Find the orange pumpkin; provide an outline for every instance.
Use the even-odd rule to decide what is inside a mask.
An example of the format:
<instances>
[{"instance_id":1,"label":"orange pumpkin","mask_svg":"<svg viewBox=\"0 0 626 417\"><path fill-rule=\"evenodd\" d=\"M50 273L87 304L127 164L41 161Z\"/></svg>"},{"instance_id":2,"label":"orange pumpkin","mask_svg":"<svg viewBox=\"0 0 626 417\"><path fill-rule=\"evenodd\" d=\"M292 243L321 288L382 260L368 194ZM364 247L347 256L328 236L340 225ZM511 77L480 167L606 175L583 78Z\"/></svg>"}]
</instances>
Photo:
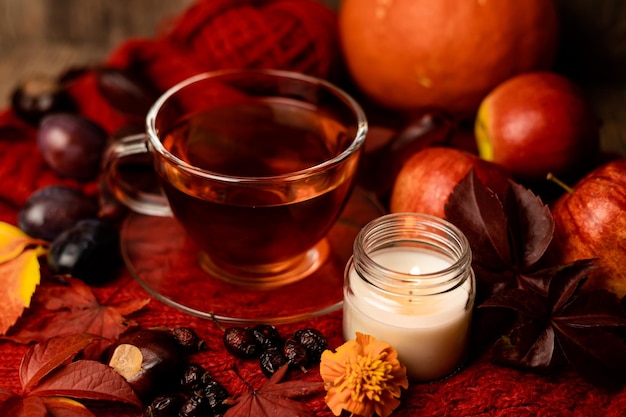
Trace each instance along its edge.
<instances>
[{"instance_id":1,"label":"orange pumpkin","mask_svg":"<svg viewBox=\"0 0 626 417\"><path fill-rule=\"evenodd\" d=\"M481 101L488 92L507 78L522 72L552 68L558 45L558 18L556 8L552 0L343 0L338 11L339 34L348 71L359 89L367 96L387 108L405 111L432 109L443 110L462 117L473 117Z\"/></svg>"}]
</instances>

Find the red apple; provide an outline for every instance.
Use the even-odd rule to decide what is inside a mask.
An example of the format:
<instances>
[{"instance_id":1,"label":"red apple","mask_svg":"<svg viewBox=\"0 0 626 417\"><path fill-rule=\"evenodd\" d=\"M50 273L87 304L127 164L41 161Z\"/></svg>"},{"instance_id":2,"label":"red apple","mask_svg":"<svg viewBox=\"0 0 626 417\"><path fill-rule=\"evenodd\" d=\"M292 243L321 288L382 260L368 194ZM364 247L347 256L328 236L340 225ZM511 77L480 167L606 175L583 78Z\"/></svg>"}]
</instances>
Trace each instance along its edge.
<instances>
[{"instance_id":1,"label":"red apple","mask_svg":"<svg viewBox=\"0 0 626 417\"><path fill-rule=\"evenodd\" d=\"M605 164L593 170L580 180L571 191L564 194L556 201L552 209L555 226L554 249L560 261L565 264L578 259L598 258L598 269L591 274L586 285L587 288L604 288L614 292L622 298L626 293L626 157Z\"/></svg>"},{"instance_id":2,"label":"red apple","mask_svg":"<svg viewBox=\"0 0 626 417\"><path fill-rule=\"evenodd\" d=\"M404 164L397 176L392 189L390 201L390 212L417 212L434 215L440 217L445 217L444 208L449 196L459 181L465 177L473 166L478 178L487 186L502 196L509 184L508 175L500 166L481 159L476 155L468 152L453 148L433 146L421 150L412 155Z\"/></svg>"},{"instance_id":3,"label":"red apple","mask_svg":"<svg viewBox=\"0 0 626 417\"><path fill-rule=\"evenodd\" d=\"M550 72L532 72L516 76L502 83L488 94L481 103L475 123L475 133L479 155L484 159L500 164L507 169L516 180L528 184L543 181L549 172L562 178L572 178L589 170L599 151L599 126L593 110L578 86L563 76Z\"/></svg>"}]
</instances>

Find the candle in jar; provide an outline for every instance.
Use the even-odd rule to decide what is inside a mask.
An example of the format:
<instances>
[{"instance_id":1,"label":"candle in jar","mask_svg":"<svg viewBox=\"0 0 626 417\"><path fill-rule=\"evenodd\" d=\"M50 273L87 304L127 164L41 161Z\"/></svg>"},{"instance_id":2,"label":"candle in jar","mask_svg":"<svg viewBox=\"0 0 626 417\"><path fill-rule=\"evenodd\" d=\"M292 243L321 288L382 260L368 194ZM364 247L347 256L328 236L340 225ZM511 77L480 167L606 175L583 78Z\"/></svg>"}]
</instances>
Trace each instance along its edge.
<instances>
[{"instance_id":1,"label":"candle in jar","mask_svg":"<svg viewBox=\"0 0 626 417\"><path fill-rule=\"evenodd\" d=\"M400 360L407 368L409 379L420 381L432 380L445 376L458 368L464 360L468 344L473 298L473 275L455 284L449 280L457 275L453 272L441 274L436 272L448 270L456 260L437 252L422 247L396 246L371 252L368 256L379 266L411 277L410 284L405 286L400 282L390 290L372 286L367 276L361 277L352 264L347 271L347 284L344 290L344 335L346 339L354 338L356 332L369 334L388 343L396 349Z\"/></svg>"}]
</instances>

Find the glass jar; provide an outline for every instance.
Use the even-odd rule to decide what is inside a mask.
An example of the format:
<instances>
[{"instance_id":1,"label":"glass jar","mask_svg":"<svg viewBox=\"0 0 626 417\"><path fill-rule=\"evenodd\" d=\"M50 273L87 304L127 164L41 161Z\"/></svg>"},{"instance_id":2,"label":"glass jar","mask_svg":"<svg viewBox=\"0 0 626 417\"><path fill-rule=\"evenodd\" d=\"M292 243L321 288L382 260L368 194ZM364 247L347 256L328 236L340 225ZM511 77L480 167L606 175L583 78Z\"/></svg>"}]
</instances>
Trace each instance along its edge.
<instances>
[{"instance_id":1,"label":"glass jar","mask_svg":"<svg viewBox=\"0 0 626 417\"><path fill-rule=\"evenodd\" d=\"M357 332L368 334L388 343L396 349L402 363L406 366L409 379L416 381L429 381L441 378L457 370L466 359L475 295L475 278L471 266L472 255L468 240L458 228L441 218L418 213L396 213L383 216L372 221L360 231L354 242L353 255L346 266L344 285L343 328L345 340L354 339Z\"/></svg>"}]
</instances>

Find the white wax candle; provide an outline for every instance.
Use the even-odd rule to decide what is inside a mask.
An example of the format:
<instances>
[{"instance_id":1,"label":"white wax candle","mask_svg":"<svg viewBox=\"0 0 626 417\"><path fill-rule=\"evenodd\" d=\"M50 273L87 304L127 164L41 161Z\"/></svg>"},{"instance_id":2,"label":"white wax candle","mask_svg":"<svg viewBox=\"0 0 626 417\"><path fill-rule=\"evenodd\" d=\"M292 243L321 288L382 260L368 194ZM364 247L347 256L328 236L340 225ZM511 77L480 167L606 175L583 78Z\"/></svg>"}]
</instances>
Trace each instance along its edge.
<instances>
[{"instance_id":1,"label":"white wax candle","mask_svg":"<svg viewBox=\"0 0 626 417\"><path fill-rule=\"evenodd\" d=\"M459 367L463 362L468 342L472 306L468 304L472 298L473 277L467 278L462 285L441 294L424 295L420 288L420 280L409 290L405 291L412 296L396 296L392 293L373 291L370 285L362 280L353 268L349 271L350 289L344 288L344 338L353 339L357 331L368 334L388 343L396 349L410 379L420 381L432 380L445 376ZM441 271L452 265L453 261L435 252L421 248L403 247L393 247L369 254L378 264L394 271L415 274L418 270L423 274Z\"/></svg>"}]
</instances>

